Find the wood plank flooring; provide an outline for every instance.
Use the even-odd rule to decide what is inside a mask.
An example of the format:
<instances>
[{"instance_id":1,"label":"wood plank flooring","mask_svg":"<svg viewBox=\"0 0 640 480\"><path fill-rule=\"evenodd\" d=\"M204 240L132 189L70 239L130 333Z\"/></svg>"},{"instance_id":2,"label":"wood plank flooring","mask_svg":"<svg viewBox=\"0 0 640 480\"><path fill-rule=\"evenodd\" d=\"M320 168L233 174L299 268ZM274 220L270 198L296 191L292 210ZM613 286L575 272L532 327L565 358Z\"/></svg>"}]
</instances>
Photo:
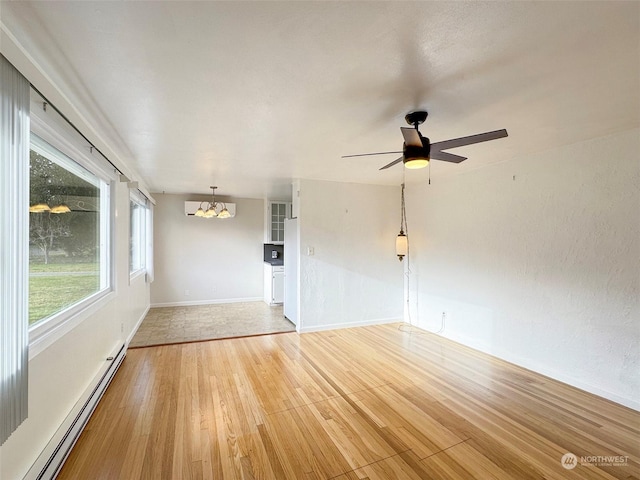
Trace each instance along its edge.
<instances>
[{"instance_id":1,"label":"wood plank flooring","mask_svg":"<svg viewBox=\"0 0 640 480\"><path fill-rule=\"evenodd\" d=\"M639 413L430 334L395 324L296 335L295 333L145 348L131 350L59 475L58 479L225 479L331 479L338 480L393 479L640 479L640 417ZM567 452L577 455L577 467L568 470L561 465L561 457ZM616 462L597 460L591 456L624 456Z\"/></svg>"}]
</instances>

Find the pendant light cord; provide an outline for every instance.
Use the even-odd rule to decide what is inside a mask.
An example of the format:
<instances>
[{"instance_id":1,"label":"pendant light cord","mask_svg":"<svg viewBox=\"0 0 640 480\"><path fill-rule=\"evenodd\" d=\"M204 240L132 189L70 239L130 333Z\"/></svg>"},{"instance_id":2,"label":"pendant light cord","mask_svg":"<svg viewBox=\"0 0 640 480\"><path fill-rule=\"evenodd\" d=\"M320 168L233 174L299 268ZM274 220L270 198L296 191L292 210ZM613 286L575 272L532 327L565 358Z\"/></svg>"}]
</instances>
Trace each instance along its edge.
<instances>
[{"instance_id":1,"label":"pendant light cord","mask_svg":"<svg viewBox=\"0 0 640 480\"><path fill-rule=\"evenodd\" d=\"M410 293L410 277L411 273L410 264L410 242L408 234L408 230L406 214L405 193L405 170L403 167L403 181L401 185L401 224L400 228L402 233L406 235L407 246L406 265L406 272L405 272L407 292L406 293L406 309L410 327L411 328L407 329L403 325L399 326L399 330L410 333L414 333L411 316Z\"/></svg>"},{"instance_id":2,"label":"pendant light cord","mask_svg":"<svg viewBox=\"0 0 640 480\"><path fill-rule=\"evenodd\" d=\"M440 328L436 331L432 331L425 329L414 327L411 315L411 310L410 297L411 289L410 285L411 273L410 258L411 260L410 243L406 214L405 197L404 168L403 171L403 182L401 186L401 230L403 230L407 237L406 273L405 271L407 289L406 294L406 305L407 317L409 322L409 326L401 325L397 328L401 331L411 334L424 334L428 333L441 334L445 328L445 319L444 314L442 315Z\"/></svg>"},{"instance_id":3,"label":"pendant light cord","mask_svg":"<svg viewBox=\"0 0 640 480\"><path fill-rule=\"evenodd\" d=\"M405 184L403 180L402 187L401 199L402 217L402 224L404 227L407 238L406 273L405 271L407 290L406 294L407 316L411 327L413 323L411 316L410 293L410 279L411 275L410 258L411 258L410 251L410 241L408 233L408 228L406 215L405 194ZM403 174L404 177L404 171Z\"/></svg>"},{"instance_id":4,"label":"pendant light cord","mask_svg":"<svg viewBox=\"0 0 640 480\"><path fill-rule=\"evenodd\" d=\"M405 185L404 181L401 185L401 222L400 229L401 233L407 234L406 209L405 206L405 194L404 196L405 189Z\"/></svg>"}]
</instances>

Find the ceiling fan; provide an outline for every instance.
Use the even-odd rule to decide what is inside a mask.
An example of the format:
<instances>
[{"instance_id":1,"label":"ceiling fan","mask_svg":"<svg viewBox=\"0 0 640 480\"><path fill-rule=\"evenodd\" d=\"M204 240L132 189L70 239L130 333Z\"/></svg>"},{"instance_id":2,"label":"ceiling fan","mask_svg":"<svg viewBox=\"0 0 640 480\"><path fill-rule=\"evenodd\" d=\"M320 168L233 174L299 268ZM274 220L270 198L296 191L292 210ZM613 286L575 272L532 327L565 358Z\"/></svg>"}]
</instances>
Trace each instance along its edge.
<instances>
[{"instance_id":1,"label":"ceiling fan","mask_svg":"<svg viewBox=\"0 0 640 480\"><path fill-rule=\"evenodd\" d=\"M402 156L380 168L380 170L386 169L402 161L406 168L416 169L426 167L431 159L457 163L463 162L467 158L443 151L448 149L460 147L506 137L508 136L506 129L499 130L433 143L419 132L418 126L424 122L428 115L427 111L415 111L408 113L405 117L406 122L414 128L401 127L401 131L404 138L403 152L382 152L341 156L345 158L374 155L393 154L402 153Z\"/></svg>"}]
</instances>

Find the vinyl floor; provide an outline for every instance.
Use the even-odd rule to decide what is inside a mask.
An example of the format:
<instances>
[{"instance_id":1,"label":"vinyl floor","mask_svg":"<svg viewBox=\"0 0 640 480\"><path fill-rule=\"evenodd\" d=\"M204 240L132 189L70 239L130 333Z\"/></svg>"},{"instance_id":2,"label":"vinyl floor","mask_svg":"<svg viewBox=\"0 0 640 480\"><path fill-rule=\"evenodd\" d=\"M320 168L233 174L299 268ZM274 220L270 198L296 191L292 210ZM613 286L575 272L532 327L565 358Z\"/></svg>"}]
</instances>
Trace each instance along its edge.
<instances>
[{"instance_id":1,"label":"vinyl floor","mask_svg":"<svg viewBox=\"0 0 640 480\"><path fill-rule=\"evenodd\" d=\"M295 331L295 326L284 317L282 306L270 306L262 301L237 303L188 306L151 308L130 343L129 348L152 346L217 339L269 334Z\"/></svg>"}]
</instances>

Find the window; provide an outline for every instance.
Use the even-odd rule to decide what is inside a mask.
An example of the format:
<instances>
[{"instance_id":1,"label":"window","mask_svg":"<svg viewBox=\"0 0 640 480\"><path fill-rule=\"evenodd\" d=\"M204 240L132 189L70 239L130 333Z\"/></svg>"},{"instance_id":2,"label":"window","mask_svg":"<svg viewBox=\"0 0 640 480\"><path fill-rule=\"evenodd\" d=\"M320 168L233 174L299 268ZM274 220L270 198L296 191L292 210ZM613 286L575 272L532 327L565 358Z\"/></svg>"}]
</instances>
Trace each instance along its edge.
<instances>
[{"instance_id":1,"label":"window","mask_svg":"<svg viewBox=\"0 0 640 480\"><path fill-rule=\"evenodd\" d=\"M30 157L29 220L29 323L32 328L56 318L64 319L70 314L73 306L80 306L101 292L106 292L110 286L109 250L110 184L106 180L91 172L37 136L32 133Z\"/></svg>"},{"instance_id":2,"label":"window","mask_svg":"<svg viewBox=\"0 0 640 480\"><path fill-rule=\"evenodd\" d=\"M146 201L139 195L132 192L130 199L130 274L133 275L144 270L146 266L147 228L147 214Z\"/></svg>"}]
</instances>

